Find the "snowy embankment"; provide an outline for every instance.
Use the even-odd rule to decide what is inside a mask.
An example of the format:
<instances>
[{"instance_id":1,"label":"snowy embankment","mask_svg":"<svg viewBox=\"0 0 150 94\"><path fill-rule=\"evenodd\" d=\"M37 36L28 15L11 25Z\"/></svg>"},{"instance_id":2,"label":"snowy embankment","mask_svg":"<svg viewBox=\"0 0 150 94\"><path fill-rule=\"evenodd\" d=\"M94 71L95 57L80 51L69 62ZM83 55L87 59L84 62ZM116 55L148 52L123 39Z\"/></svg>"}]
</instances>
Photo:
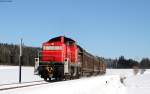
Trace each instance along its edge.
<instances>
[{"instance_id":1,"label":"snowy embankment","mask_svg":"<svg viewBox=\"0 0 150 94\"><path fill-rule=\"evenodd\" d=\"M125 81L124 79L124 84L126 88L127 92L127 94L150 94L150 69L146 69L146 71L142 74L140 74L141 70L138 71L140 72L136 75L135 76L132 69L108 69L107 71L107 75L115 75L113 74L118 75L121 77L126 77Z\"/></svg>"},{"instance_id":2,"label":"snowy embankment","mask_svg":"<svg viewBox=\"0 0 150 94\"><path fill-rule=\"evenodd\" d=\"M150 94L150 70L148 70L143 74L141 74L130 76L125 80L125 83L128 90L128 94Z\"/></svg>"}]
</instances>

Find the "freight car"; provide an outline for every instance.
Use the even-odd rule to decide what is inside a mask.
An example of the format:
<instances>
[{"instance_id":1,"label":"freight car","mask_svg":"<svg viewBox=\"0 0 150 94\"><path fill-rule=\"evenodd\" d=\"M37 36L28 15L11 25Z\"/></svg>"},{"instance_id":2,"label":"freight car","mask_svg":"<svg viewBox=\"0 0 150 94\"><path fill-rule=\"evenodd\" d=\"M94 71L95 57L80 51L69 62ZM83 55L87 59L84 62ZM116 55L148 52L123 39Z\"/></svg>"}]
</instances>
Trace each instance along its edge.
<instances>
[{"instance_id":1,"label":"freight car","mask_svg":"<svg viewBox=\"0 0 150 94\"><path fill-rule=\"evenodd\" d=\"M51 39L43 44L42 47L42 51L39 52L38 58L35 58L35 74L39 75L45 80L50 79L48 80L52 80L53 77L56 80L62 80L67 79L78 78L84 76L90 76L94 75L103 74L106 72L106 66L99 57L93 55L87 52L81 47L73 40L64 36L60 36Z\"/></svg>"}]
</instances>

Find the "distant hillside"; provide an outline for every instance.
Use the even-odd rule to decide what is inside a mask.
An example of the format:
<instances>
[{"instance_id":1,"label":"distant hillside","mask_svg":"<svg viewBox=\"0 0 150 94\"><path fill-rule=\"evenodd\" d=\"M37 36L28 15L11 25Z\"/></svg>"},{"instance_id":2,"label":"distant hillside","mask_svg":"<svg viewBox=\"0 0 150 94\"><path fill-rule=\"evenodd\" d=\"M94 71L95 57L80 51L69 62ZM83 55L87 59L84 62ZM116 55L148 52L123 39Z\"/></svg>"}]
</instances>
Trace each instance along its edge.
<instances>
[{"instance_id":1,"label":"distant hillside","mask_svg":"<svg viewBox=\"0 0 150 94\"><path fill-rule=\"evenodd\" d=\"M0 65L18 65L19 61L19 45L9 44L4 43L0 43ZM23 53L22 64L25 66L33 66L34 64L34 58L37 57L38 53L38 49L39 50L41 49L36 47L31 47L23 46Z\"/></svg>"}]
</instances>

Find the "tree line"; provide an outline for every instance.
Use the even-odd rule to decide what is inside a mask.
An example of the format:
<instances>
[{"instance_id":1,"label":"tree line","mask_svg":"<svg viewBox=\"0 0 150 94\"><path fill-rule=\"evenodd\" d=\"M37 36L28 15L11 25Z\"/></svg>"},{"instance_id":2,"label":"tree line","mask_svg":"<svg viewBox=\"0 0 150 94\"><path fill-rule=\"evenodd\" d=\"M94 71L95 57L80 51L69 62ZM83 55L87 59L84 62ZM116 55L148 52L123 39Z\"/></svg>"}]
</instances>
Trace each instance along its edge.
<instances>
[{"instance_id":1,"label":"tree line","mask_svg":"<svg viewBox=\"0 0 150 94\"><path fill-rule=\"evenodd\" d=\"M19 50L20 52L20 46L18 45L4 43L0 43L0 65L18 65L19 61L19 57L20 53ZM22 49L23 49L22 52L23 50L22 54L23 52L22 57L22 65L27 66L33 66L34 64L34 58L37 57L38 53L38 51L41 49L37 47L31 47L23 46Z\"/></svg>"},{"instance_id":2,"label":"tree line","mask_svg":"<svg viewBox=\"0 0 150 94\"><path fill-rule=\"evenodd\" d=\"M118 68L116 69L127 68L125 69L129 68L133 68L136 67L144 69L146 69L150 68L150 59L148 58L142 58L142 60L141 61L137 61L133 59L127 59L123 56L120 56L119 59L106 59L104 60L107 65L108 68Z\"/></svg>"},{"instance_id":3,"label":"tree line","mask_svg":"<svg viewBox=\"0 0 150 94\"><path fill-rule=\"evenodd\" d=\"M106 63L108 68L115 68L119 69L124 68L132 68L136 66L137 67L147 69L145 68L150 68L150 59L148 58L144 58L140 61L138 61L131 59L127 59L123 56L121 56L117 59L108 59L101 57L101 60L105 62ZM18 65L19 61L20 48L19 45L10 44L4 43L0 43L0 65ZM38 57L38 51L42 49L38 47L31 47L23 46L22 64L22 65L27 66L33 66L34 64L34 58Z\"/></svg>"}]
</instances>

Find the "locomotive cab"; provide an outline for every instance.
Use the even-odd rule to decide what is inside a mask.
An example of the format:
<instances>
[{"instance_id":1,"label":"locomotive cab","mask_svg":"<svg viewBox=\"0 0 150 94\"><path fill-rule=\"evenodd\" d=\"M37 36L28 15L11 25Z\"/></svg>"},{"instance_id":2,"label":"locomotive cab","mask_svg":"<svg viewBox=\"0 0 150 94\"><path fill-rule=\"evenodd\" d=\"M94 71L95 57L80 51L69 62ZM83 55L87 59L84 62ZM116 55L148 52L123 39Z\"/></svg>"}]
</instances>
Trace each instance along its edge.
<instances>
[{"instance_id":1,"label":"locomotive cab","mask_svg":"<svg viewBox=\"0 0 150 94\"><path fill-rule=\"evenodd\" d=\"M75 41L69 38L63 37L65 36L59 36L61 37L57 37L52 39L47 42L43 43L42 47L42 51L40 52L39 53L39 61L38 59L39 64L37 64L36 60L35 62L36 64L34 65L38 65L38 69L37 67L34 69L38 70L40 76L46 80L48 78L57 78L55 79L60 78L64 78L65 75L71 75L71 66L76 64L77 60L77 47Z\"/></svg>"}]
</instances>

